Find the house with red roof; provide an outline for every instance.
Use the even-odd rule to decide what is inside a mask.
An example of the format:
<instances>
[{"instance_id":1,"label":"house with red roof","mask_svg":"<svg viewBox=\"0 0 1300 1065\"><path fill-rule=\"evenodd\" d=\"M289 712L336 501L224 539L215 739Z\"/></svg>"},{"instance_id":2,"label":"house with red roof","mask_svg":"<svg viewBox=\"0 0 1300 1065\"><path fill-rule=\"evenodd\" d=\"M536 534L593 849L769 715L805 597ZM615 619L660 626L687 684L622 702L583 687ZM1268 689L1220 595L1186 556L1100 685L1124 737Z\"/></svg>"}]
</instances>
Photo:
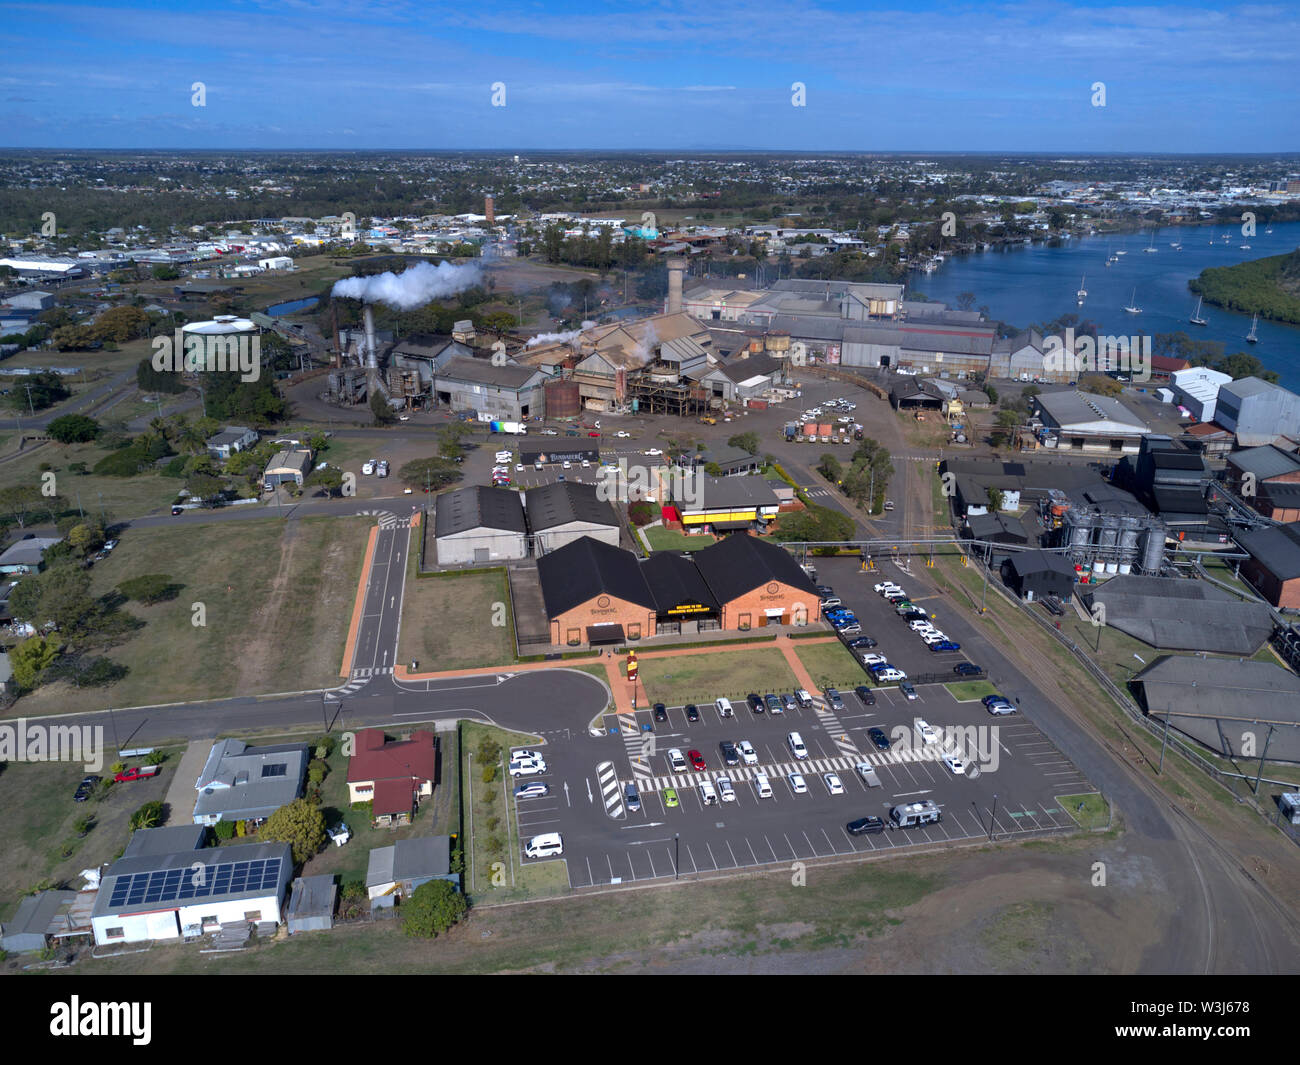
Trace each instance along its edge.
<instances>
[{"instance_id":1,"label":"house with red roof","mask_svg":"<svg viewBox=\"0 0 1300 1065\"><path fill-rule=\"evenodd\" d=\"M356 733L356 749L350 760L347 777L351 803L370 802L372 820L375 825L409 824L421 799L431 796L437 779L437 742L434 733L420 729L404 739L390 740L382 729L366 729Z\"/></svg>"}]
</instances>

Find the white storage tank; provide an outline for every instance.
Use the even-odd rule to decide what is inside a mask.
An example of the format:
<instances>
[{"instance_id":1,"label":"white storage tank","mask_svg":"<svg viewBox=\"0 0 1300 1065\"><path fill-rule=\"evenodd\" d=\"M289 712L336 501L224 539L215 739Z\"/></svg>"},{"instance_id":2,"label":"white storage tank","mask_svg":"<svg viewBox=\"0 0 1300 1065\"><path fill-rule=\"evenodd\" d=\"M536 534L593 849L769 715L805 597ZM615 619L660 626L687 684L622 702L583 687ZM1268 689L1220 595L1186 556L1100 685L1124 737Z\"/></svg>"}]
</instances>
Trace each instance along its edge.
<instances>
[{"instance_id":1,"label":"white storage tank","mask_svg":"<svg viewBox=\"0 0 1300 1065\"><path fill-rule=\"evenodd\" d=\"M1111 562L1106 564L1105 570L1107 574L1113 575L1118 573L1118 564L1114 562Z\"/></svg>"},{"instance_id":2,"label":"white storage tank","mask_svg":"<svg viewBox=\"0 0 1300 1065\"><path fill-rule=\"evenodd\" d=\"M1103 574L1105 570L1105 564L1100 561L1093 562L1092 569L1093 573L1097 575Z\"/></svg>"}]
</instances>

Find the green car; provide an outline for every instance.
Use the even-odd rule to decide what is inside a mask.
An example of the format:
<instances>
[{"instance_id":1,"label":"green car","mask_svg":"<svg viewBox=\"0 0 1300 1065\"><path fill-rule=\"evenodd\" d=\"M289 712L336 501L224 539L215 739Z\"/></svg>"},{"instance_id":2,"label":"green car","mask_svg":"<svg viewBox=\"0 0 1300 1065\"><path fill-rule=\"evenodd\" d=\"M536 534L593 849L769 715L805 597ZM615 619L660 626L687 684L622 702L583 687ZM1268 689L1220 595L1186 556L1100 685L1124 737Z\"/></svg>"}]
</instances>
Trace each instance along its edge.
<instances>
[{"instance_id":1,"label":"green car","mask_svg":"<svg viewBox=\"0 0 1300 1065\"><path fill-rule=\"evenodd\" d=\"M675 808L679 806L679 800L676 790L672 788L667 788L664 792L665 807L670 808Z\"/></svg>"}]
</instances>

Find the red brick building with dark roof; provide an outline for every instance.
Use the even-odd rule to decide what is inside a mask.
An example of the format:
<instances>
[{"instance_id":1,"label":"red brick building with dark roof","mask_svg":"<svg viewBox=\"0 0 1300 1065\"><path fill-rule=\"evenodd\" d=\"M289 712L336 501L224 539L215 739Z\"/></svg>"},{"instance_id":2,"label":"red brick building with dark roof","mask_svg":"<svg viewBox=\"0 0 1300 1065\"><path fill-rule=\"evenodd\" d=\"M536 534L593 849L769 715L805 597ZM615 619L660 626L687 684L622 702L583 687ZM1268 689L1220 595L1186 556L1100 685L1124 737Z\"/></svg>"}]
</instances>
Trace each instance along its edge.
<instances>
[{"instance_id":1,"label":"red brick building with dark roof","mask_svg":"<svg viewBox=\"0 0 1300 1065\"><path fill-rule=\"evenodd\" d=\"M356 749L350 760L347 777L351 802L371 802L374 821L386 824L408 822L421 798L430 796L437 781L437 742L433 732L418 730L405 740L389 740L382 729L366 729L356 733Z\"/></svg>"}]
</instances>

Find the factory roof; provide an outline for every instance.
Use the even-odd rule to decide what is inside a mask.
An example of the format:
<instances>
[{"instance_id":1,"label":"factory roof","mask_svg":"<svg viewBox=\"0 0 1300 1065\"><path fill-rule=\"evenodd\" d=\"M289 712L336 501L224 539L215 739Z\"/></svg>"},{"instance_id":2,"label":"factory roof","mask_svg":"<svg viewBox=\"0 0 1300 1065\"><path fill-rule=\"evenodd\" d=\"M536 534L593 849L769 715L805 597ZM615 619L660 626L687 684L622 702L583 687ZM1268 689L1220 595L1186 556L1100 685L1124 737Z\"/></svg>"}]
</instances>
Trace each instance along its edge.
<instances>
[{"instance_id":1,"label":"factory roof","mask_svg":"<svg viewBox=\"0 0 1300 1065\"><path fill-rule=\"evenodd\" d=\"M442 537L484 528L512 532L525 533L524 513L519 494L507 489L476 485L443 493L437 497L435 505L435 536Z\"/></svg>"},{"instance_id":2,"label":"factory roof","mask_svg":"<svg viewBox=\"0 0 1300 1065\"><path fill-rule=\"evenodd\" d=\"M600 498L599 486L573 482L556 482L527 490L525 505L529 527L534 531L544 531L579 522L608 527L617 527L619 523L611 503Z\"/></svg>"},{"instance_id":3,"label":"factory roof","mask_svg":"<svg viewBox=\"0 0 1300 1065\"><path fill-rule=\"evenodd\" d=\"M535 378L545 377L544 373L534 366L522 366L515 364L495 365L488 359L453 357L436 373L439 380L454 380L508 389L520 389L532 383Z\"/></svg>"}]
</instances>

